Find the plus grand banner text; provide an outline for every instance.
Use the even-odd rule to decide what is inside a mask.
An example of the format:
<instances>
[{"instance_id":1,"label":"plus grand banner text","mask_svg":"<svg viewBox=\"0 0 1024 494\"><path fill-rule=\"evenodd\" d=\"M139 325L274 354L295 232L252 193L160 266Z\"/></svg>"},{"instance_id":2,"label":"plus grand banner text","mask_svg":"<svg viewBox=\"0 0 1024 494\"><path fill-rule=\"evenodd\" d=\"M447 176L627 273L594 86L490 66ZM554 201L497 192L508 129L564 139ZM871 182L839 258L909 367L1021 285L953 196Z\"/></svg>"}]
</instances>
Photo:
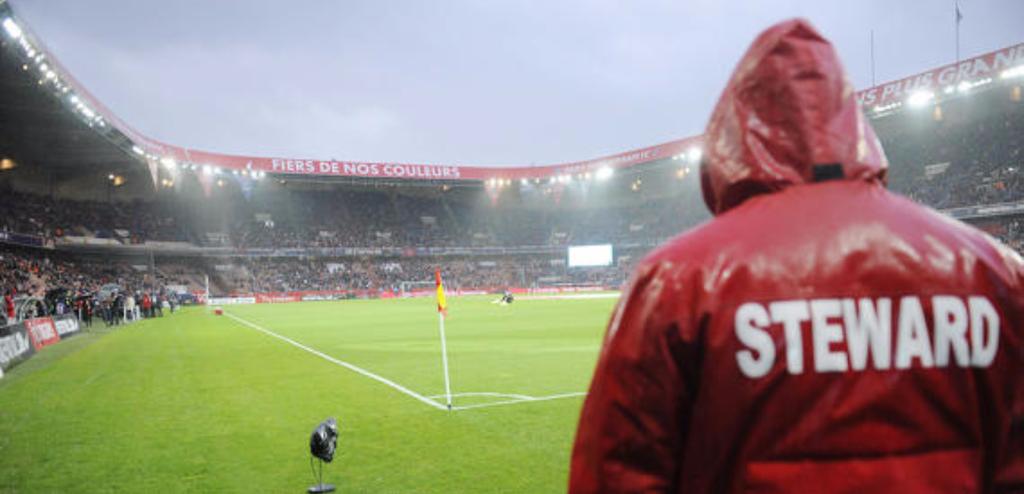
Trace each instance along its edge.
<instances>
[{"instance_id":1,"label":"plus grand banner text","mask_svg":"<svg viewBox=\"0 0 1024 494\"><path fill-rule=\"evenodd\" d=\"M858 102L865 107L883 106L902 101L915 91L926 90L936 93L957 90L960 84L967 81L976 81L980 79L1000 77L1001 72L1024 62L1024 42L1017 45L988 53L901 79L876 86L857 93Z\"/></svg>"}]
</instances>

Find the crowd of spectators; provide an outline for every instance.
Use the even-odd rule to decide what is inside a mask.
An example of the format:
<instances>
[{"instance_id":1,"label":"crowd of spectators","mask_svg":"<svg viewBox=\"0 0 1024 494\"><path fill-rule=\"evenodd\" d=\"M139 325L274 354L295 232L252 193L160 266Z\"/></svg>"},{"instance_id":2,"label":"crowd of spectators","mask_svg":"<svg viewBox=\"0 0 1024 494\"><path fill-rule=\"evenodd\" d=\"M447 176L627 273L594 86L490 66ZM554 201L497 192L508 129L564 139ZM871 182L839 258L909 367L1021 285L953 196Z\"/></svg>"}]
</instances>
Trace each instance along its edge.
<instances>
[{"instance_id":1,"label":"crowd of spectators","mask_svg":"<svg viewBox=\"0 0 1024 494\"><path fill-rule=\"evenodd\" d=\"M890 187L922 203L940 209L1024 200L1024 180L1021 172L1024 165L1024 105L1018 103L1011 105L985 101L978 104L995 104L1001 107L983 111L960 108L950 116L925 122L910 121L880 134L890 165Z\"/></svg>"},{"instance_id":2,"label":"crowd of spectators","mask_svg":"<svg viewBox=\"0 0 1024 494\"><path fill-rule=\"evenodd\" d=\"M614 266L582 269L567 269L563 259L544 256L522 256L493 258L443 258L327 259L264 259L241 261L229 267L224 265L219 276L227 291L235 294L319 290L390 292L398 293L406 291L432 288L434 270L441 269L447 287L452 290L471 289L499 290L509 287L537 288L542 286L577 285L619 286L625 279L633 256L622 256Z\"/></svg>"},{"instance_id":3,"label":"crowd of spectators","mask_svg":"<svg viewBox=\"0 0 1024 494\"><path fill-rule=\"evenodd\" d=\"M211 272L225 291L368 290L394 291L431 280L432 270L441 265L453 289L566 284L621 284L630 266L647 249L706 218L695 176L673 166L619 174L601 188L588 189L584 184L540 186L528 183L501 190L477 187L320 186L267 188L263 196L230 202L222 225L232 225L217 234L242 253L255 248L493 247L546 246L614 243L618 254L624 246L636 251L618 258L611 268L566 269L562 258L549 255L451 258L310 258L279 257L229 261L229 271L219 272L199 263L181 268L185 272ZM942 209L1024 200L1024 105L974 101L975 107L955 109L948 118L937 108L932 115L904 113L887 122L876 122L890 162L889 187L919 202ZM0 232L24 233L51 239L72 235L117 238L123 242L204 238L190 228L201 228L177 214L172 195L160 201L121 203L67 200L0 190ZM26 294L61 287L76 292L92 292L109 283L135 290L166 284L124 263L79 259L58 252L3 247L0 251L0 289ZM1024 249L1024 218L978 219L975 224L1020 251Z\"/></svg>"},{"instance_id":4,"label":"crowd of spectators","mask_svg":"<svg viewBox=\"0 0 1024 494\"><path fill-rule=\"evenodd\" d=\"M277 210L277 214L254 214L236 223L231 235L234 245L244 250L259 248L412 247L562 245L589 243L638 242L652 245L684 229L686 225L676 197L654 198L635 204L612 204L601 207L565 208L550 203L550 207L490 207L439 199L428 199L372 192L360 195L311 193L294 199L298 204L299 213Z\"/></svg>"},{"instance_id":5,"label":"crowd of spectators","mask_svg":"<svg viewBox=\"0 0 1024 494\"><path fill-rule=\"evenodd\" d=\"M73 295L95 294L108 286L115 286L124 291L157 291L171 283L181 283L180 279L167 277L159 273L152 274L137 269L128 261L114 261L98 258L84 258L61 252L30 248L3 246L0 250L0 291L42 298L53 290L62 289Z\"/></svg>"},{"instance_id":6,"label":"crowd of spectators","mask_svg":"<svg viewBox=\"0 0 1024 494\"><path fill-rule=\"evenodd\" d=\"M691 186L676 194L648 194L604 195L599 190L572 195L573 185L559 191L554 187L516 186L498 194L487 188L455 188L442 191L420 187L368 187L348 186L302 189L269 189L255 201L241 200L230 211L228 236L231 246L243 250L264 248L404 247L567 245L603 243L654 245L708 217L700 203L698 187ZM936 209L1024 200L1024 109L1018 108L895 126L878 131L891 163L889 187ZM164 202L107 203L70 201L13 192L0 193L0 231L34 234L49 238L72 235L118 238L125 242L203 238L188 229L189 222L174 214L174 205ZM620 186L675 181L671 167L667 177L652 169L642 176L616 176L610 184Z\"/></svg>"},{"instance_id":7,"label":"crowd of spectators","mask_svg":"<svg viewBox=\"0 0 1024 494\"><path fill-rule=\"evenodd\" d=\"M172 209L167 204L138 201L127 203L112 203L92 201L73 201L17 192L5 191L0 194L0 231L33 235L49 239L72 235L102 238L115 238L128 243L139 243L147 240L180 241L187 239L184 229L179 226Z\"/></svg>"}]
</instances>

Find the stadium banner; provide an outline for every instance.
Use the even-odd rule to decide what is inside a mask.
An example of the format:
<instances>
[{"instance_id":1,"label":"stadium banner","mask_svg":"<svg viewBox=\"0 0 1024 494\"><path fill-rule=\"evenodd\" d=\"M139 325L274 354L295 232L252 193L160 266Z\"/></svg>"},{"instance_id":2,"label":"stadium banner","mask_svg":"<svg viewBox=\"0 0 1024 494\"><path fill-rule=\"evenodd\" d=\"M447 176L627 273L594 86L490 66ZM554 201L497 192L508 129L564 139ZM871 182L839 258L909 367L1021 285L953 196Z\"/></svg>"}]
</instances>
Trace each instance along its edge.
<instances>
[{"instance_id":1,"label":"stadium banner","mask_svg":"<svg viewBox=\"0 0 1024 494\"><path fill-rule=\"evenodd\" d=\"M302 296L295 293L259 293L255 295L256 303L284 303L297 302L302 300Z\"/></svg>"},{"instance_id":2,"label":"stadium banner","mask_svg":"<svg viewBox=\"0 0 1024 494\"><path fill-rule=\"evenodd\" d=\"M69 314L63 314L65 315L54 316L52 319L56 330L61 340L65 339L78 333L81 328L78 320L76 316Z\"/></svg>"},{"instance_id":3,"label":"stadium banner","mask_svg":"<svg viewBox=\"0 0 1024 494\"><path fill-rule=\"evenodd\" d=\"M307 291L297 292L297 295L300 297L301 301L322 301L343 300L355 298L356 294L354 291L342 290L336 290L322 291Z\"/></svg>"},{"instance_id":4,"label":"stadium banner","mask_svg":"<svg viewBox=\"0 0 1024 494\"><path fill-rule=\"evenodd\" d=\"M468 181L541 179L568 174L591 173L603 168L622 168L684 155L691 149L700 146L701 136L694 136L600 158L545 166L472 166L464 165L326 160L288 157L257 157L230 155L183 148L164 144L151 148L142 147L148 152L171 158L177 161L202 165L204 174L210 169L212 173L226 172L238 176L241 181L249 180L256 173L287 175L322 176L437 181Z\"/></svg>"},{"instance_id":5,"label":"stadium banner","mask_svg":"<svg viewBox=\"0 0 1024 494\"><path fill-rule=\"evenodd\" d=\"M0 232L0 243L4 243L32 247L42 247L46 244L43 238L38 236L8 232Z\"/></svg>"},{"instance_id":6,"label":"stadium banner","mask_svg":"<svg viewBox=\"0 0 1024 494\"><path fill-rule=\"evenodd\" d=\"M30 337L32 343L36 351L40 350L45 347L56 343L60 341L60 336L56 328L52 319L48 317L42 317L25 320L23 323Z\"/></svg>"},{"instance_id":7,"label":"stadium banner","mask_svg":"<svg viewBox=\"0 0 1024 494\"><path fill-rule=\"evenodd\" d=\"M212 297L208 300L209 305L236 305L253 304L257 303L257 298L252 296L243 296L241 297Z\"/></svg>"},{"instance_id":8,"label":"stadium banner","mask_svg":"<svg viewBox=\"0 0 1024 494\"><path fill-rule=\"evenodd\" d=\"M1004 216L1018 214L1024 214L1024 201L1018 201L1020 202L972 206L947 209L940 211L951 217L958 219L968 219Z\"/></svg>"},{"instance_id":9,"label":"stadium banner","mask_svg":"<svg viewBox=\"0 0 1024 494\"><path fill-rule=\"evenodd\" d=\"M28 332L23 323L19 323L6 328L7 334L0 336L0 369L7 370L11 368L34 355L35 349Z\"/></svg>"},{"instance_id":10,"label":"stadium banner","mask_svg":"<svg viewBox=\"0 0 1024 494\"><path fill-rule=\"evenodd\" d=\"M866 89L857 93L858 102L865 107L883 106L894 103L901 102L914 92L926 90L933 92L937 95L943 92L951 93L955 90L964 91L971 87L960 88L960 84L979 84L980 80L1000 78L1002 71L1024 63L1024 42L1017 45L998 50L901 79Z\"/></svg>"}]
</instances>

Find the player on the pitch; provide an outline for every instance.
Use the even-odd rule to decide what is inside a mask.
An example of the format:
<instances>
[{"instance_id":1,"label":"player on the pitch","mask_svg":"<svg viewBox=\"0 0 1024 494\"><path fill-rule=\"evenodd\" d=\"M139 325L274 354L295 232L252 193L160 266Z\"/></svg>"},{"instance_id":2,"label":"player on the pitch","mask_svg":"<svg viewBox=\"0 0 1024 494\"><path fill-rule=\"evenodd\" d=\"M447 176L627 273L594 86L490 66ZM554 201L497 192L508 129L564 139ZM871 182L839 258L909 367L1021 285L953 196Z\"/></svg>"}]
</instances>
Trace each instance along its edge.
<instances>
[{"instance_id":1,"label":"player on the pitch","mask_svg":"<svg viewBox=\"0 0 1024 494\"><path fill-rule=\"evenodd\" d=\"M493 304L506 305L510 305L514 301L514 297L512 293L509 289L505 289L502 295L499 299L492 301Z\"/></svg>"}]
</instances>

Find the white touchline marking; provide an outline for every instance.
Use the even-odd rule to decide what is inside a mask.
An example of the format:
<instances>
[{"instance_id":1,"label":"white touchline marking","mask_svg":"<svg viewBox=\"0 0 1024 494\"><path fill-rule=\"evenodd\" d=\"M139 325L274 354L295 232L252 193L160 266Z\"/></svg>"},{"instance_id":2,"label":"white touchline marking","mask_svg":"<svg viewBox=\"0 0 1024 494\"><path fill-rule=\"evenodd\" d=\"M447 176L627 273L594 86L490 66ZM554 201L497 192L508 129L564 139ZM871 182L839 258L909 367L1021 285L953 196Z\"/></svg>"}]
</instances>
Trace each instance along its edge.
<instances>
[{"instance_id":1,"label":"white touchline marking","mask_svg":"<svg viewBox=\"0 0 1024 494\"><path fill-rule=\"evenodd\" d=\"M551 395L536 397L526 397L523 399L510 400L479 404L460 406L454 406L452 410L467 410L471 409L513 404L544 401L566 398L584 396L587 392L574 392L570 393L566 393Z\"/></svg>"},{"instance_id":2,"label":"white touchline marking","mask_svg":"<svg viewBox=\"0 0 1024 494\"><path fill-rule=\"evenodd\" d=\"M437 409L443 410L447 410L447 407L413 391L395 382L349 363L342 361L311 348L291 339L276 333L225 311L225 315L244 325L286 342L292 345L359 374L384 384L412 397Z\"/></svg>"}]
</instances>

